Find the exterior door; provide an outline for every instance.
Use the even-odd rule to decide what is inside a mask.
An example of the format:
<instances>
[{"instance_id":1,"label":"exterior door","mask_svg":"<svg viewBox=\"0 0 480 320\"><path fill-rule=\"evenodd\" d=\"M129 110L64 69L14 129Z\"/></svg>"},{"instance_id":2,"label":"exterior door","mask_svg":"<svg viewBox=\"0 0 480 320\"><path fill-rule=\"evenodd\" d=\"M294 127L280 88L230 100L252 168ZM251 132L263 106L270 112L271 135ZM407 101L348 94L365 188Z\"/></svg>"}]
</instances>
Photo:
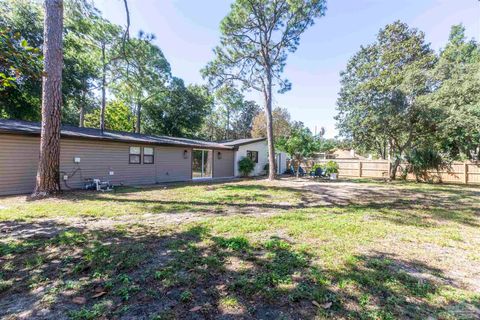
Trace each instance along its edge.
<instances>
[{"instance_id":1,"label":"exterior door","mask_svg":"<svg viewBox=\"0 0 480 320\"><path fill-rule=\"evenodd\" d=\"M211 178L212 176L213 154L212 150L194 149L192 155L192 179L207 178Z\"/></svg>"}]
</instances>

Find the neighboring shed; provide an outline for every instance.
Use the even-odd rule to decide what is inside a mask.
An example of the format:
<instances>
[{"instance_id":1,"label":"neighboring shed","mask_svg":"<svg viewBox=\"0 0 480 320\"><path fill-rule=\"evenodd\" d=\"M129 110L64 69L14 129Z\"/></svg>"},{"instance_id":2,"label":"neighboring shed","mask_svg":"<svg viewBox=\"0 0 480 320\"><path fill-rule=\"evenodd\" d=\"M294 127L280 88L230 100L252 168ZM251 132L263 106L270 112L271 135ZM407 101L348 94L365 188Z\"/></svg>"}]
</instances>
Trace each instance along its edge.
<instances>
[{"instance_id":1,"label":"neighboring shed","mask_svg":"<svg viewBox=\"0 0 480 320\"><path fill-rule=\"evenodd\" d=\"M186 181L194 179L228 178L234 176L234 146L199 140L113 131L102 131L98 129L62 126L61 134L60 155L61 185L63 189L74 188L82 188L87 179L96 178L109 181L114 184L133 185L152 184L173 181ZM34 188L39 155L40 123L11 120L0 120L0 195L27 193L32 192Z\"/></svg>"}]
</instances>

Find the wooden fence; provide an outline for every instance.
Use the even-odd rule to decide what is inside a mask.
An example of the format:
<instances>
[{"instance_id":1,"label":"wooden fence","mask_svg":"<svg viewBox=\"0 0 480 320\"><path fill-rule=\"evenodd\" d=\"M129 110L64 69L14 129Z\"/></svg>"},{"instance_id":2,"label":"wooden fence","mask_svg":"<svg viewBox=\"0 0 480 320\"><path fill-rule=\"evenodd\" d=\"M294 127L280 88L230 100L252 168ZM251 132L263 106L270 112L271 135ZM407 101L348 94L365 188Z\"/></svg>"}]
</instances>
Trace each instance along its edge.
<instances>
[{"instance_id":1,"label":"wooden fence","mask_svg":"<svg viewBox=\"0 0 480 320\"><path fill-rule=\"evenodd\" d=\"M306 161L302 166L309 173L311 166L315 163L325 163L329 161L335 161L339 166L339 176L361 178L359 177L372 178L388 178L390 169L390 161L386 160L339 160L332 159L328 160L318 160L314 161L310 160ZM444 170L439 172L428 172L431 176L436 178L443 182L470 184L480 184L480 162L453 162L448 170ZM415 180L415 176L410 173L407 177L408 180Z\"/></svg>"}]
</instances>

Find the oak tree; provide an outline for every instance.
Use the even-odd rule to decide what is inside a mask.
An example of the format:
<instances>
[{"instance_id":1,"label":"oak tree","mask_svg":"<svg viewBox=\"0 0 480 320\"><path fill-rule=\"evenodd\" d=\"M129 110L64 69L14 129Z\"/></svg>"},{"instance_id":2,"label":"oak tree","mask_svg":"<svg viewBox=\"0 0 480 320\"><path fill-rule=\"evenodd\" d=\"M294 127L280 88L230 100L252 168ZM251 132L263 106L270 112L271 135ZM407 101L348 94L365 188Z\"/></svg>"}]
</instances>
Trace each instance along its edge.
<instances>
[{"instance_id":1,"label":"oak tree","mask_svg":"<svg viewBox=\"0 0 480 320\"><path fill-rule=\"evenodd\" d=\"M432 84L430 73L435 65L436 57L433 51L425 41L424 34L402 22L397 21L380 30L374 43L364 47L349 60L346 70L341 73L341 89L337 103L339 113L336 118L338 127L341 135L366 151L376 151L384 157L388 155L393 158L392 169L390 173L392 180L396 177L397 169L406 152L426 142L436 130L436 123L432 119L432 108L425 102L425 98L434 88Z\"/></svg>"},{"instance_id":2,"label":"oak tree","mask_svg":"<svg viewBox=\"0 0 480 320\"><path fill-rule=\"evenodd\" d=\"M206 115L209 111L211 102L208 93L204 87L194 85L186 86L183 80L174 76L168 86L144 105L144 112L145 118L142 125L144 132L150 134L157 134L181 137L194 137L200 128Z\"/></svg>"},{"instance_id":3,"label":"oak tree","mask_svg":"<svg viewBox=\"0 0 480 320\"><path fill-rule=\"evenodd\" d=\"M448 154L451 158L464 159L480 159L480 44L474 40L466 40L465 29L462 25L454 25L451 31L448 42L441 52L434 71L434 77L436 90L430 95L427 102L432 106L437 116L438 128L435 137L436 146L442 152Z\"/></svg>"},{"instance_id":4,"label":"oak tree","mask_svg":"<svg viewBox=\"0 0 480 320\"><path fill-rule=\"evenodd\" d=\"M105 109L104 118L104 126L103 130L127 131L132 131L134 124L134 116L130 108L126 104L119 100L114 100L108 102ZM95 108L89 113L85 114L85 126L93 128L101 128L101 108Z\"/></svg>"},{"instance_id":5,"label":"oak tree","mask_svg":"<svg viewBox=\"0 0 480 320\"><path fill-rule=\"evenodd\" d=\"M273 135L278 139L289 135L291 131L292 127L291 115L286 108L277 107L272 110L272 117ZM251 135L253 138L266 137L267 133L267 122L266 118L265 113L259 113L252 119L252 124Z\"/></svg>"}]
</instances>

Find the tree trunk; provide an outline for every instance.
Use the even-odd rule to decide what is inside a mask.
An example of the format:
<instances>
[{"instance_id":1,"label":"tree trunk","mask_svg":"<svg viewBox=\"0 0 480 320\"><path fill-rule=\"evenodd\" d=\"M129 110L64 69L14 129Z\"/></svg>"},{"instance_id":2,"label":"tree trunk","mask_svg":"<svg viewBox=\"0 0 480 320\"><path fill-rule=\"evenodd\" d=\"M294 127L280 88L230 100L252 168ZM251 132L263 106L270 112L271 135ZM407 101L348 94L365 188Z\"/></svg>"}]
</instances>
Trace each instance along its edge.
<instances>
[{"instance_id":1,"label":"tree trunk","mask_svg":"<svg viewBox=\"0 0 480 320\"><path fill-rule=\"evenodd\" d=\"M297 160L297 164L296 175L296 179L300 178L299 177L300 167L300 162L301 161Z\"/></svg>"},{"instance_id":2,"label":"tree trunk","mask_svg":"<svg viewBox=\"0 0 480 320\"><path fill-rule=\"evenodd\" d=\"M229 135L230 119L230 110L228 105L227 107L227 121L226 125L225 140L228 140L229 139Z\"/></svg>"},{"instance_id":3,"label":"tree trunk","mask_svg":"<svg viewBox=\"0 0 480 320\"><path fill-rule=\"evenodd\" d=\"M86 99L87 87L85 81L83 83L84 88L82 92L82 98L79 113L79 127L84 127L85 115L85 107Z\"/></svg>"},{"instance_id":4,"label":"tree trunk","mask_svg":"<svg viewBox=\"0 0 480 320\"><path fill-rule=\"evenodd\" d=\"M102 98L101 102L100 123L100 128L102 132L105 130L105 120L106 100L106 67L107 67L105 55L105 43L102 43Z\"/></svg>"},{"instance_id":5,"label":"tree trunk","mask_svg":"<svg viewBox=\"0 0 480 320\"><path fill-rule=\"evenodd\" d=\"M82 103L80 107L79 114L79 127L84 127L84 122L85 108L83 102Z\"/></svg>"},{"instance_id":6,"label":"tree trunk","mask_svg":"<svg viewBox=\"0 0 480 320\"><path fill-rule=\"evenodd\" d=\"M42 83L42 118L40 148L40 153L36 181L36 186L32 197L43 197L60 191L60 174L59 170L60 162L60 138L62 95L61 87L62 81L63 52L62 43L63 21L63 0L45 0L44 35L44 46L43 50L44 58L44 69Z\"/></svg>"},{"instance_id":7,"label":"tree trunk","mask_svg":"<svg viewBox=\"0 0 480 320\"><path fill-rule=\"evenodd\" d=\"M137 110L135 130L136 133L140 133L141 119L141 104L139 101L137 104Z\"/></svg>"},{"instance_id":8,"label":"tree trunk","mask_svg":"<svg viewBox=\"0 0 480 320\"><path fill-rule=\"evenodd\" d=\"M400 164L401 159L397 157L392 164L390 174L390 178L391 180L395 180L396 179L396 175L398 168Z\"/></svg>"},{"instance_id":9,"label":"tree trunk","mask_svg":"<svg viewBox=\"0 0 480 320\"><path fill-rule=\"evenodd\" d=\"M275 180L275 156L274 143L273 128L272 105L272 79L271 72L267 67L267 72L266 87L264 90L265 105L265 109L267 129L268 152L269 162L269 169L268 180Z\"/></svg>"}]
</instances>

